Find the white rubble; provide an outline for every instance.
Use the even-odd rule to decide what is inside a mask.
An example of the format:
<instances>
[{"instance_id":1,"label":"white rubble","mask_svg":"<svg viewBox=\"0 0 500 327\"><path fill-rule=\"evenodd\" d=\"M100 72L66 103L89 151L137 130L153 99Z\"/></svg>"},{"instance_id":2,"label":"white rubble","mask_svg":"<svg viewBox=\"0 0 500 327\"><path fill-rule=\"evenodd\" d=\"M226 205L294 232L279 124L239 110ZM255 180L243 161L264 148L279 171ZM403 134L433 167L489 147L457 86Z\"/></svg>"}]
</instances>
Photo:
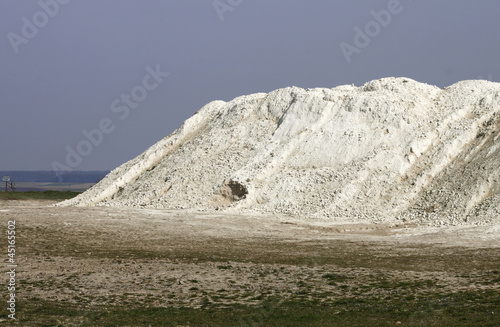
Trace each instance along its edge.
<instances>
[{"instance_id":1,"label":"white rubble","mask_svg":"<svg viewBox=\"0 0 500 327\"><path fill-rule=\"evenodd\" d=\"M331 89L324 88L306 89L291 87L270 92L238 97L230 102L216 101L207 104L172 134L157 143L139 156L115 169L91 189L73 199L62 202L59 206L133 206L153 208L182 208L198 210L222 210L238 212L271 212L308 218L326 218L332 220L366 220L375 222L395 220L417 221L435 224L487 223L500 222L500 84L486 81L462 81L444 89L403 78L386 78L366 83L363 87L341 86Z\"/></svg>"}]
</instances>

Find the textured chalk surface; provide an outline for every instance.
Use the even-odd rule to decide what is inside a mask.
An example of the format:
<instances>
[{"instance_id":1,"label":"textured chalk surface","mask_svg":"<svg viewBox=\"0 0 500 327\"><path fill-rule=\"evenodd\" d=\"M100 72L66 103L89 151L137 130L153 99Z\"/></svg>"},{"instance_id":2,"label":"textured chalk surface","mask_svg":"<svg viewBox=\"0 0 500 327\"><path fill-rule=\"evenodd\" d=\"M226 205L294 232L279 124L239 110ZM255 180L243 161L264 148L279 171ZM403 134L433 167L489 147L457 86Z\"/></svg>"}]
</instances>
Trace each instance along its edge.
<instances>
[{"instance_id":1,"label":"textured chalk surface","mask_svg":"<svg viewBox=\"0 0 500 327\"><path fill-rule=\"evenodd\" d=\"M434 224L490 223L500 221L500 84L486 81L462 81L444 89L403 78L386 78L369 82L360 87L342 86L331 89L322 88L306 89L292 87L240 97L229 102L215 101L206 105L174 132L137 157L115 169L99 183L78 197L58 204L62 206L125 206L244 212L258 211L291 215L311 219L387 221L395 220L418 221Z\"/></svg>"}]
</instances>

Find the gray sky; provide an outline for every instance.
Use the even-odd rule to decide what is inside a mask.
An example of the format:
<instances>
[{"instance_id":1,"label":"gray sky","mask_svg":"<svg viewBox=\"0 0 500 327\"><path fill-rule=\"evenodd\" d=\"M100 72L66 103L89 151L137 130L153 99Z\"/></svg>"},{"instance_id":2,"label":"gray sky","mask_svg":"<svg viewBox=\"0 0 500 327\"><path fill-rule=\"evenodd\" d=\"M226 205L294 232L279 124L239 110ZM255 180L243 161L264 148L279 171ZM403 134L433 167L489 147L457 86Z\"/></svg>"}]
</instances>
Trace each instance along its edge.
<instances>
[{"instance_id":1,"label":"gray sky","mask_svg":"<svg viewBox=\"0 0 500 327\"><path fill-rule=\"evenodd\" d=\"M406 77L443 87L460 80L482 78L496 81L500 78L499 1L434 0L430 1L391 0L371 1L295 0L280 1L258 0L142 0L49 0L33 1L1 0L0 5L0 119L0 170L49 170L56 169L95 170L112 169L136 156L180 126L182 122L208 102L219 99L228 101L240 95L269 91L292 85L303 87L333 87L345 84L361 85L370 80L389 76Z\"/></svg>"}]
</instances>

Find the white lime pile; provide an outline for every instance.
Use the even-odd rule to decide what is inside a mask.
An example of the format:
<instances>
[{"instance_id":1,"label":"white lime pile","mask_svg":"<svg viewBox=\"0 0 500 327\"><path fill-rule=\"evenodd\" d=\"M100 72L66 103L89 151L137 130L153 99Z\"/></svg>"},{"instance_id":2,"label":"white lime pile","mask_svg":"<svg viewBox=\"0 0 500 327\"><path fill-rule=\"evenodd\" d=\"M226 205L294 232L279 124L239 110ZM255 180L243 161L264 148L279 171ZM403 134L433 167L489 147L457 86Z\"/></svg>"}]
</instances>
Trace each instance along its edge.
<instances>
[{"instance_id":1,"label":"white lime pile","mask_svg":"<svg viewBox=\"0 0 500 327\"><path fill-rule=\"evenodd\" d=\"M141 155L117 168L91 189L75 198L58 204L62 206L79 205L131 206L155 208L177 208L242 212L258 211L337 220L364 220L375 221L412 220L443 224L500 222L500 84L486 81L462 81L444 89L403 78L387 78L368 82L363 87L341 86L331 89L322 88L306 89L292 87L240 97L229 102L215 101L206 105L172 134L155 144Z\"/></svg>"}]
</instances>

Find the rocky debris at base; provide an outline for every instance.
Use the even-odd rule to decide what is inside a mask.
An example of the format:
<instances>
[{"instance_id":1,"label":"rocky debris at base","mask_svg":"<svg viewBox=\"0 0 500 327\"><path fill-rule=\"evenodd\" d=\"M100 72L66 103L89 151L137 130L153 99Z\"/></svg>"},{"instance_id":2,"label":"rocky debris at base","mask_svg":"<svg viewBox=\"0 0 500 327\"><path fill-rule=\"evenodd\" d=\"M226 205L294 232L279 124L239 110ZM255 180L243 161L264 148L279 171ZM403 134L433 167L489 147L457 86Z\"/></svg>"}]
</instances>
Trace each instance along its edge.
<instances>
[{"instance_id":1,"label":"rocky debris at base","mask_svg":"<svg viewBox=\"0 0 500 327\"><path fill-rule=\"evenodd\" d=\"M61 206L123 206L239 212L264 212L333 220L359 220L382 222L400 220L442 225L470 223L485 224L500 222L500 83L476 80L463 81L443 89L404 78L386 78L365 83L362 87L342 86L331 89L324 88L304 89L292 87L240 97L229 102L215 101L206 105L174 132L137 157L115 169L96 185L78 197L57 204Z\"/></svg>"}]
</instances>

